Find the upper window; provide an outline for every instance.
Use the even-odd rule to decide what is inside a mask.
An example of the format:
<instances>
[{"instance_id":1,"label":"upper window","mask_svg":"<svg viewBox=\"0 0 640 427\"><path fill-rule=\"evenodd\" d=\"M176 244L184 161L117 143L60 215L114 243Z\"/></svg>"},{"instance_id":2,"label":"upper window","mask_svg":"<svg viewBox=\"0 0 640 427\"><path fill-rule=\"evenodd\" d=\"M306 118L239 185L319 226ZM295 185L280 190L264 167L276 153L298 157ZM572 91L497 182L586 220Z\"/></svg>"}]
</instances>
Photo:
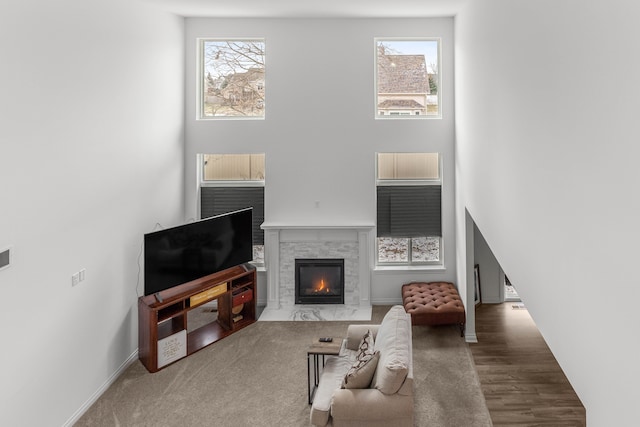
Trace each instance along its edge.
<instances>
[{"instance_id":1,"label":"upper window","mask_svg":"<svg viewBox=\"0 0 640 427\"><path fill-rule=\"evenodd\" d=\"M376 39L377 64L376 71L376 110L378 118L441 117L440 104L439 39Z\"/></svg>"},{"instance_id":2,"label":"upper window","mask_svg":"<svg viewBox=\"0 0 640 427\"><path fill-rule=\"evenodd\" d=\"M264 265L264 233L260 226L264 221L264 200L265 154L204 154L199 156L200 170L200 218L205 218L250 207L253 208L253 245L254 263Z\"/></svg>"},{"instance_id":3,"label":"upper window","mask_svg":"<svg viewBox=\"0 0 640 427\"><path fill-rule=\"evenodd\" d=\"M200 39L200 118L264 118L265 114L265 44L263 39L241 40Z\"/></svg>"},{"instance_id":4,"label":"upper window","mask_svg":"<svg viewBox=\"0 0 640 427\"><path fill-rule=\"evenodd\" d=\"M377 264L382 265L412 265L431 264L442 265L441 192L442 184L439 153L377 153Z\"/></svg>"}]
</instances>

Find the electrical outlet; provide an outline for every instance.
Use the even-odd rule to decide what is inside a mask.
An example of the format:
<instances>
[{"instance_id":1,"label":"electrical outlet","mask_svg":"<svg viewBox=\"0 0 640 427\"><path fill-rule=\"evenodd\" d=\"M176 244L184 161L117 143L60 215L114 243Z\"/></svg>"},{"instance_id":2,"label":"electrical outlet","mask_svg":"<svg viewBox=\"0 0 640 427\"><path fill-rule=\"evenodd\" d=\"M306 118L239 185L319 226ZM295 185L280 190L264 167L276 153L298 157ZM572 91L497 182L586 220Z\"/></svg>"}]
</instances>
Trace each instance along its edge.
<instances>
[{"instance_id":1,"label":"electrical outlet","mask_svg":"<svg viewBox=\"0 0 640 427\"><path fill-rule=\"evenodd\" d=\"M83 269L81 270L80 270L78 274L79 274L79 281L81 282L85 280L86 270L87 269Z\"/></svg>"},{"instance_id":2,"label":"electrical outlet","mask_svg":"<svg viewBox=\"0 0 640 427\"><path fill-rule=\"evenodd\" d=\"M72 286L76 286L80 281L80 273L74 273L71 278L72 280Z\"/></svg>"}]
</instances>

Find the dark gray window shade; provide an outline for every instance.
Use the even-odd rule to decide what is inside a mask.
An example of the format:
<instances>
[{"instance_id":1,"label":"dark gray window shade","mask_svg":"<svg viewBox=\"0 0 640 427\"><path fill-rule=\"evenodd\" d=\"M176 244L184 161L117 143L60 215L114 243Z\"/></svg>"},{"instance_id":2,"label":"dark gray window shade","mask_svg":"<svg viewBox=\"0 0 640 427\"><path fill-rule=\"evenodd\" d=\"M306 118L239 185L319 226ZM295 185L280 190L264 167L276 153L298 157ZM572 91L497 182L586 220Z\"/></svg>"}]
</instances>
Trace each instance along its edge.
<instances>
[{"instance_id":1,"label":"dark gray window shade","mask_svg":"<svg viewBox=\"0 0 640 427\"><path fill-rule=\"evenodd\" d=\"M221 214L251 207L253 208L253 226L252 230L253 236L253 245L264 245L264 233L260 226L264 221L264 187L201 187L201 217L202 219Z\"/></svg>"},{"instance_id":2,"label":"dark gray window shade","mask_svg":"<svg viewBox=\"0 0 640 427\"><path fill-rule=\"evenodd\" d=\"M441 185L430 185L426 186L377 186L377 237L408 237L431 236L442 236L441 223Z\"/></svg>"}]
</instances>

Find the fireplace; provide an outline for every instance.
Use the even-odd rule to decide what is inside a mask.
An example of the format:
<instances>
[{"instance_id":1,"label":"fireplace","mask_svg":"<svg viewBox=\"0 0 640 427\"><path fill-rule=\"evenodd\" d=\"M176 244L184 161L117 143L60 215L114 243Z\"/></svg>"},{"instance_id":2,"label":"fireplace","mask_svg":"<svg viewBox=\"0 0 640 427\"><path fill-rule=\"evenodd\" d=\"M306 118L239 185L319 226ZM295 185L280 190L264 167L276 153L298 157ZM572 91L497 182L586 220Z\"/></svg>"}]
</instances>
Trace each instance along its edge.
<instances>
[{"instance_id":1,"label":"fireplace","mask_svg":"<svg viewBox=\"0 0 640 427\"><path fill-rule=\"evenodd\" d=\"M344 259L295 259L295 304L344 304Z\"/></svg>"}]
</instances>

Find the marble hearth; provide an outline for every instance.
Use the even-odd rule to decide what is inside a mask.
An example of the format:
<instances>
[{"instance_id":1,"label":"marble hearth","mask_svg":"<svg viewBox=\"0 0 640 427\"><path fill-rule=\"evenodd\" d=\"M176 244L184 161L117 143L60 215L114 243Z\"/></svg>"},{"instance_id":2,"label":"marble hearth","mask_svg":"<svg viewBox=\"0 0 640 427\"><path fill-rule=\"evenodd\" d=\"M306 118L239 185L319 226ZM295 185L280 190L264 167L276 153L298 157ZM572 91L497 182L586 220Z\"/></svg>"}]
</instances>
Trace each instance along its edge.
<instances>
[{"instance_id":1,"label":"marble hearth","mask_svg":"<svg viewBox=\"0 0 640 427\"><path fill-rule=\"evenodd\" d=\"M267 280L267 304L259 320L370 320L371 313L370 292L372 256L372 237L373 225L292 225L265 223L261 226L265 231L265 265ZM344 304L320 305L305 305L295 304L295 258L344 258Z\"/></svg>"}]
</instances>

